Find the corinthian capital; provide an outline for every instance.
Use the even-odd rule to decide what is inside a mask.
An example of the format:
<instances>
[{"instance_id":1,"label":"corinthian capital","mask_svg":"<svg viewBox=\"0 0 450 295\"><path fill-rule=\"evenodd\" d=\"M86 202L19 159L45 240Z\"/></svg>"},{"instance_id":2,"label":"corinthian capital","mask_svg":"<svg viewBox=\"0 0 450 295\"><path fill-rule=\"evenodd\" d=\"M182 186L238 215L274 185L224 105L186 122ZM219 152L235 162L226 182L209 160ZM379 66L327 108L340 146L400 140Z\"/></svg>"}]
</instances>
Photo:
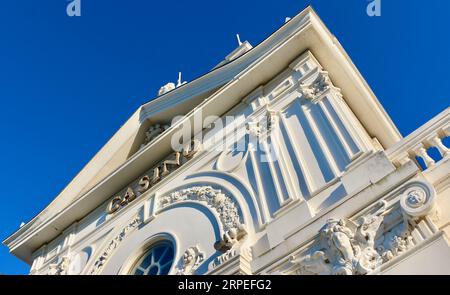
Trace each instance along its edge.
<instances>
[{"instance_id":1,"label":"corinthian capital","mask_svg":"<svg viewBox=\"0 0 450 295\"><path fill-rule=\"evenodd\" d=\"M323 71L319 71L314 79L310 83L304 82L300 83L300 92L304 98L310 100L314 103L319 99L324 92L333 87L332 83L329 77L327 72Z\"/></svg>"}]
</instances>

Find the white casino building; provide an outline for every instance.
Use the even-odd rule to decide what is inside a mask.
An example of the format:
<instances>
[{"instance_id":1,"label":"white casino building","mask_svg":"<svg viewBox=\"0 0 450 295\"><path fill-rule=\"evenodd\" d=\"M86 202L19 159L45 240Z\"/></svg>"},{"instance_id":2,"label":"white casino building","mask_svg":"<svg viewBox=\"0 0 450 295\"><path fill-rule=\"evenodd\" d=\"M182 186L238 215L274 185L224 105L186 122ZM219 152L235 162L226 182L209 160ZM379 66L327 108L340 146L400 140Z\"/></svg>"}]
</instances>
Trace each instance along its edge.
<instances>
[{"instance_id":1,"label":"white casino building","mask_svg":"<svg viewBox=\"0 0 450 295\"><path fill-rule=\"evenodd\" d=\"M450 108L444 111L406 137L402 136L338 41L328 30L312 8L308 7L254 48L247 42L243 42L210 72L189 83L168 84L160 89L158 98L142 105L54 200L40 213L3 241L13 255L31 265L31 274L283 274L450 274L450 151L442 141L450 135ZM181 149L174 149L173 140L183 132L185 138ZM173 122L175 116L184 116Z\"/></svg>"}]
</instances>

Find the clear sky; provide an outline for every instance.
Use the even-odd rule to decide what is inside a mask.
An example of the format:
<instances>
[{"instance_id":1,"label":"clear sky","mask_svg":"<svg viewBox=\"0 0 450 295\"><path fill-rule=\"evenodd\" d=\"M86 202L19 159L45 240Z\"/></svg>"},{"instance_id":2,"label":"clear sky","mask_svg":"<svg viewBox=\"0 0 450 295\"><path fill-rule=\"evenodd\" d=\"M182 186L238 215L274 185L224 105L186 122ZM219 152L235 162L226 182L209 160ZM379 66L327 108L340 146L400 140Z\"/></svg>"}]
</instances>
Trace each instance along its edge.
<instances>
[{"instance_id":1,"label":"clear sky","mask_svg":"<svg viewBox=\"0 0 450 295\"><path fill-rule=\"evenodd\" d=\"M344 0L210 1L81 0L81 16L69 18L66 13L67 0L0 0L0 98L2 103L0 121L0 158L1 162L0 179L1 183L0 236L1 241L17 229L22 221L28 221L46 206L93 156L140 105L154 98L160 86L170 81L176 81L178 71L182 71L184 79L189 81L207 72L237 46L235 33L240 33L241 39L256 45L282 25L286 17L295 15L309 4L313 6L329 28L340 41L404 136L407 135L449 106L450 96L449 70L450 62L450 0L381 0L381 16L371 18L365 13L369 0ZM28 272L29 267L9 254L6 247L0 246L0 274L23 274Z\"/></svg>"}]
</instances>

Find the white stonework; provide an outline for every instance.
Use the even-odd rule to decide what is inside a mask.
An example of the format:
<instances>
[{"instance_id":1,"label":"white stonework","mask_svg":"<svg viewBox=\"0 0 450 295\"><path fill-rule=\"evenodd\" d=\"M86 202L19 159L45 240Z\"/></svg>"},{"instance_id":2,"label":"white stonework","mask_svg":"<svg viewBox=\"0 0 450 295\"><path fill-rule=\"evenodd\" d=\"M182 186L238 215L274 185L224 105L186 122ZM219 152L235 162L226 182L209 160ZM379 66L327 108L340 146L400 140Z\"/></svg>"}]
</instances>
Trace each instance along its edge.
<instances>
[{"instance_id":1,"label":"white stonework","mask_svg":"<svg viewBox=\"0 0 450 295\"><path fill-rule=\"evenodd\" d=\"M387 274L450 274L450 154L446 139L450 134L450 109L445 110L408 136L403 138L341 46L312 9L308 7L254 48L245 41L213 70L189 83L168 84L161 89L157 98L141 106L87 165L49 206L3 242L15 256L31 265L30 274L70 275L83 274L291 274L354 275ZM184 123L190 123L188 143L179 150L172 150L172 140ZM212 119L199 126L194 124L199 113ZM439 157L429 155L429 148L438 151ZM180 121L171 121L178 114L186 114ZM223 129L216 128L219 121L224 125ZM234 116L234 121L227 120L226 116Z\"/></svg>"},{"instance_id":2,"label":"white stonework","mask_svg":"<svg viewBox=\"0 0 450 295\"><path fill-rule=\"evenodd\" d=\"M204 254L199 250L197 246L195 246L187 249L184 253L180 263L180 267L178 269L176 274L179 275L190 275L194 274L195 271L204 260Z\"/></svg>"}]
</instances>

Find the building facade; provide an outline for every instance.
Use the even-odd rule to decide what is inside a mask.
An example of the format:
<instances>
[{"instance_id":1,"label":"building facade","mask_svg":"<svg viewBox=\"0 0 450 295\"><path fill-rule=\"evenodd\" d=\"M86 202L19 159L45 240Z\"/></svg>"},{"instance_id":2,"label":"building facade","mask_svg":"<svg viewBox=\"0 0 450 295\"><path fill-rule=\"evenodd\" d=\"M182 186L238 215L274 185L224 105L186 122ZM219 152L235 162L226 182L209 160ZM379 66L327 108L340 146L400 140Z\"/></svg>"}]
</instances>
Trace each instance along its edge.
<instances>
[{"instance_id":1,"label":"building facade","mask_svg":"<svg viewBox=\"0 0 450 295\"><path fill-rule=\"evenodd\" d=\"M210 72L191 82L169 83L161 88L157 98L141 106L47 208L5 240L12 254L31 265L30 274L78 275L109 274L341 274L354 275L377 274L450 274L450 152L445 144L450 132L450 110L447 109L404 139L339 43L311 8L307 8L254 48L247 42L242 43Z\"/></svg>"}]
</instances>

